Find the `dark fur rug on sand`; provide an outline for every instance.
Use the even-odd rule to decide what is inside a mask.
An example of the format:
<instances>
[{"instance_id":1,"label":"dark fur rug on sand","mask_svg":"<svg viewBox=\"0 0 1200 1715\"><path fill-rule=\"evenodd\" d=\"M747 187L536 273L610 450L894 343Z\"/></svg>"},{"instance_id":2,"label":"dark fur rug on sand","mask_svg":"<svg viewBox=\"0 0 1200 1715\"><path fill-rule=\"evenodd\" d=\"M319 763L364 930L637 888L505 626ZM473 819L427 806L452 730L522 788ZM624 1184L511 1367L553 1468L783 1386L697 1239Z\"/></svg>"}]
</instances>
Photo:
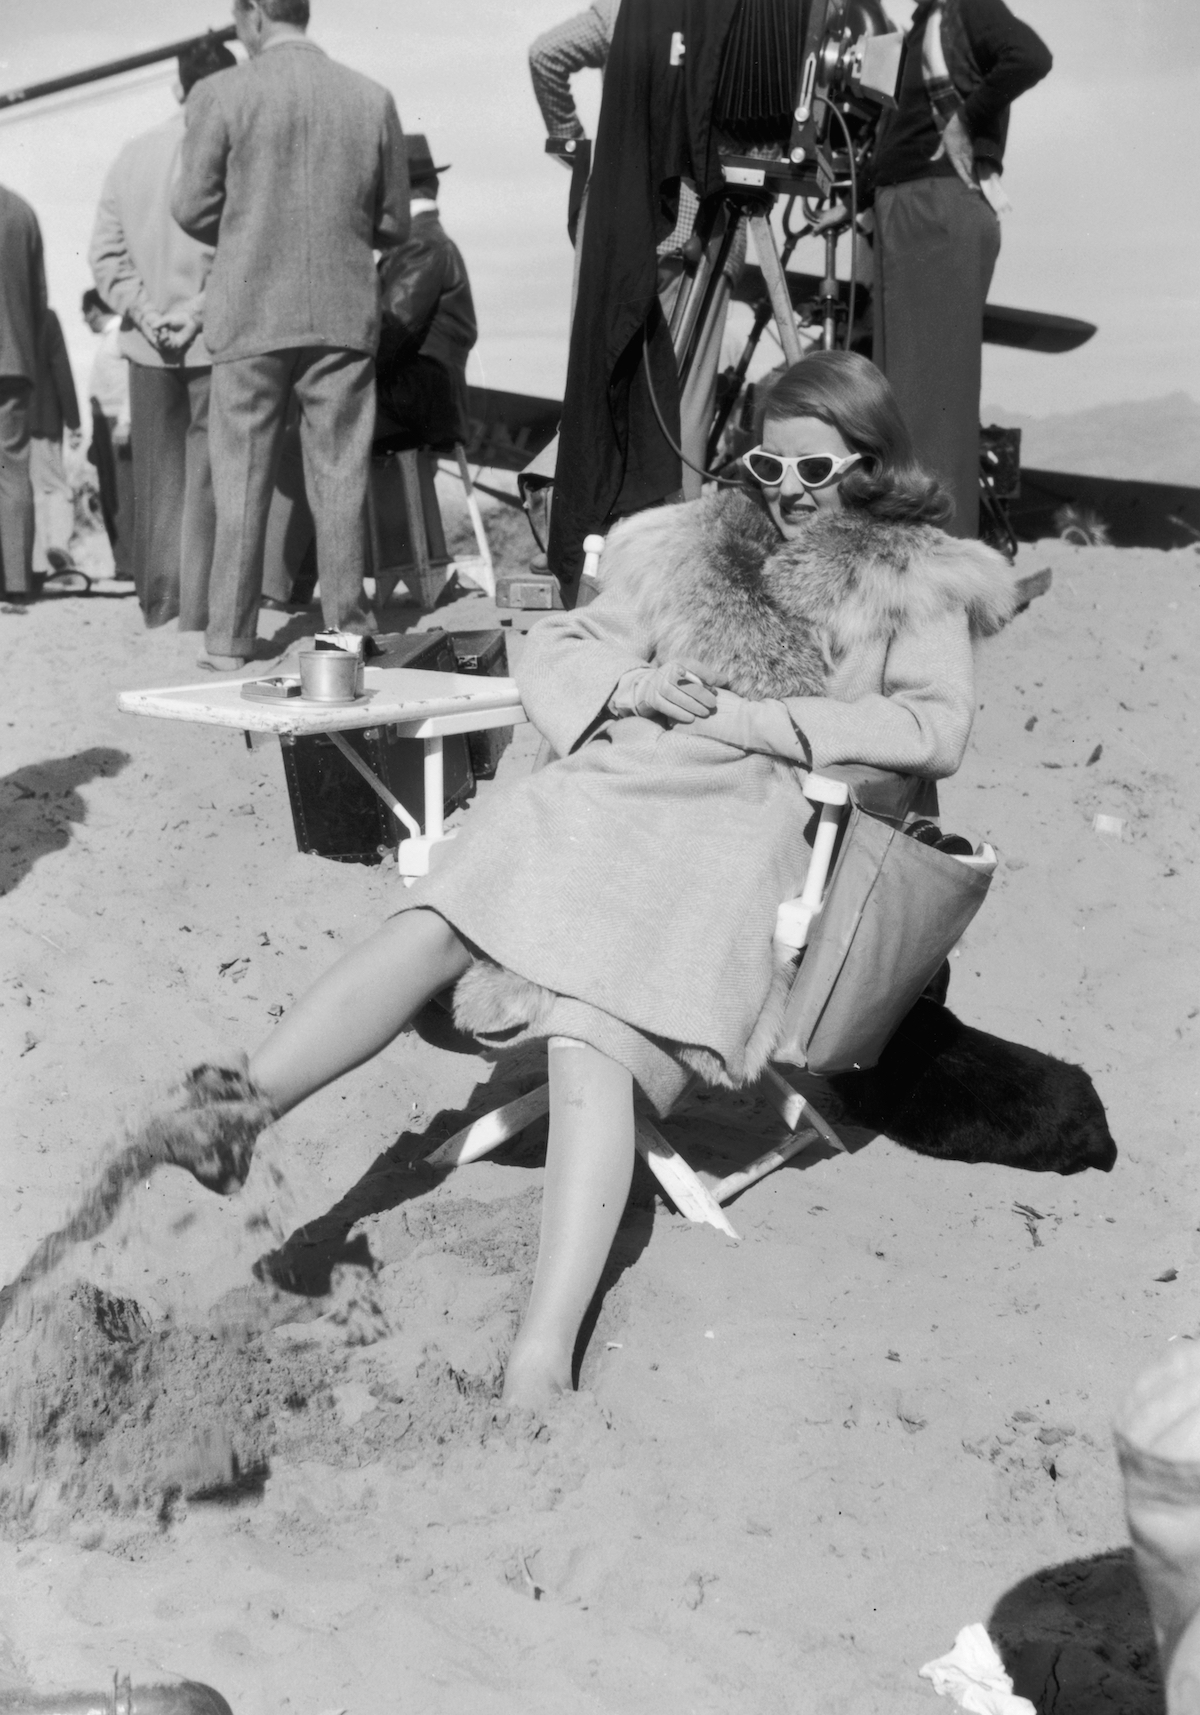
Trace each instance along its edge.
<instances>
[{"instance_id":1,"label":"dark fur rug on sand","mask_svg":"<svg viewBox=\"0 0 1200 1715\"><path fill-rule=\"evenodd\" d=\"M937 1001L923 997L905 1018L874 1069L836 1074L827 1079L853 1122L879 1130L897 1142L922 1154L973 1163L984 1161L1031 1170L1072 1174L1091 1167L1110 1172L1118 1156L1102 1104L1089 1075L1079 1067L964 1025Z\"/></svg>"}]
</instances>

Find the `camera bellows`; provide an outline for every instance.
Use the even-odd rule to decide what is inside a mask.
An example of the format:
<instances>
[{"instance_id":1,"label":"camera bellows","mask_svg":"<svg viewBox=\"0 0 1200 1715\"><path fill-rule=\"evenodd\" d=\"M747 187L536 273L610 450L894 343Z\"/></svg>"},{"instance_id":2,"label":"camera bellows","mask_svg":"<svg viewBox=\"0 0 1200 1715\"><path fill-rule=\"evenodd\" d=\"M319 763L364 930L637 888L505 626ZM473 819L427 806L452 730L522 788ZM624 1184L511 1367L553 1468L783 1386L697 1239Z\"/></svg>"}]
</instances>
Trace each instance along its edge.
<instances>
[{"instance_id":1,"label":"camera bellows","mask_svg":"<svg viewBox=\"0 0 1200 1715\"><path fill-rule=\"evenodd\" d=\"M787 141L790 131L802 51L804 0L739 0L729 26L719 70L712 122L739 144L754 146Z\"/></svg>"}]
</instances>

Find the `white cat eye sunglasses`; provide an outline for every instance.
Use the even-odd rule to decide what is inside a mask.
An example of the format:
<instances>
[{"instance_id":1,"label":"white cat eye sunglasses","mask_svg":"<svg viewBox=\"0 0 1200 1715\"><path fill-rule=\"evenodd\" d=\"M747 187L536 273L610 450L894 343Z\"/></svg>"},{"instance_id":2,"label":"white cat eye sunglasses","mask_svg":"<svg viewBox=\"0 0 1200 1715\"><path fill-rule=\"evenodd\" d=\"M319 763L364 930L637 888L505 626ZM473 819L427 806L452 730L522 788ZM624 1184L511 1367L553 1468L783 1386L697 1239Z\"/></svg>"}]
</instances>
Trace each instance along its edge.
<instances>
[{"instance_id":1,"label":"white cat eye sunglasses","mask_svg":"<svg viewBox=\"0 0 1200 1715\"><path fill-rule=\"evenodd\" d=\"M861 460L862 455L854 453L840 459L828 454L817 454L794 457L779 455L766 451L760 446L742 455L740 462L754 479L763 487L775 487L781 485L788 470L792 470L802 486L809 490L824 488L837 479L850 467Z\"/></svg>"}]
</instances>

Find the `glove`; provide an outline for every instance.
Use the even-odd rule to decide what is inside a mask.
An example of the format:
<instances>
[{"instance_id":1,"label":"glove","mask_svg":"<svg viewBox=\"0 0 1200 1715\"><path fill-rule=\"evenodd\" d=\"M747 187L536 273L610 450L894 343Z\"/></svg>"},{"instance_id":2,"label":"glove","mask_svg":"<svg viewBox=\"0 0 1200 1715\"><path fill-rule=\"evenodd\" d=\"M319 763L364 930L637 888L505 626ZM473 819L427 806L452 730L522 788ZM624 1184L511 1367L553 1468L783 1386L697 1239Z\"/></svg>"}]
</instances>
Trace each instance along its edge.
<instances>
[{"instance_id":1,"label":"glove","mask_svg":"<svg viewBox=\"0 0 1200 1715\"><path fill-rule=\"evenodd\" d=\"M670 661L633 669L621 676L609 704L615 713L645 716L660 716L673 723L686 724L708 717L717 706L717 693L710 689L698 672L686 662Z\"/></svg>"},{"instance_id":2,"label":"glove","mask_svg":"<svg viewBox=\"0 0 1200 1715\"><path fill-rule=\"evenodd\" d=\"M716 709L705 724L705 735L746 751L770 755L798 764L812 765L806 740L793 724L784 702L780 700L749 700L722 688L715 694Z\"/></svg>"}]
</instances>

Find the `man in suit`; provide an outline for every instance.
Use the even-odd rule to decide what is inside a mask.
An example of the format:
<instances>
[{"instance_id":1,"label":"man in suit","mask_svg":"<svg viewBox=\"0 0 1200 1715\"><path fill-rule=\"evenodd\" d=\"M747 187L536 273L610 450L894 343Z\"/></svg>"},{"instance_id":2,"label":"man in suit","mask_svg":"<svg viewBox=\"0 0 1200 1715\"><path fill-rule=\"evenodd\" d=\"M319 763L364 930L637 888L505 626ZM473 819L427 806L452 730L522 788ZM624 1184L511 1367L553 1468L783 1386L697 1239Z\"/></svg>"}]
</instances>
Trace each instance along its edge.
<instances>
[{"instance_id":1,"label":"man in suit","mask_svg":"<svg viewBox=\"0 0 1200 1715\"><path fill-rule=\"evenodd\" d=\"M40 577L77 573L70 556L70 544L74 531L74 493L64 466L62 446L64 434L69 434L72 447L79 447L82 439L78 399L61 325L55 312L48 308L44 325L41 357L30 406L30 470L35 510L33 570Z\"/></svg>"},{"instance_id":2,"label":"man in suit","mask_svg":"<svg viewBox=\"0 0 1200 1715\"><path fill-rule=\"evenodd\" d=\"M327 625L364 633L374 627L363 586L368 541L366 495L375 412L374 365L381 316L373 250L388 250L409 236L408 178L403 138L393 99L382 87L330 60L306 38L309 0L234 0L234 24L250 59L199 84L189 100L180 179L172 204L175 217L190 236L217 248L206 292L204 334L214 364L210 398L210 449L217 508L217 530L203 666L235 671L254 653L267 518L279 445L292 396L299 398L305 476L315 518L323 613Z\"/></svg>"},{"instance_id":3,"label":"man in suit","mask_svg":"<svg viewBox=\"0 0 1200 1715\"><path fill-rule=\"evenodd\" d=\"M468 437L465 367L478 333L470 285L462 255L441 227L436 200L442 168L435 167L424 135L412 134L406 140L412 200L410 237L381 258L382 328L376 366L379 413L375 436L386 437L393 451L426 446L445 448Z\"/></svg>"},{"instance_id":4,"label":"man in suit","mask_svg":"<svg viewBox=\"0 0 1200 1715\"><path fill-rule=\"evenodd\" d=\"M35 514L30 471L30 403L42 351L47 304L42 238L34 210L13 192L0 185L0 557L6 598L26 602L36 595L32 567Z\"/></svg>"},{"instance_id":5,"label":"man in suit","mask_svg":"<svg viewBox=\"0 0 1200 1715\"><path fill-rule=\"evenodd\" d=\"M105 179L88 256L98 292L122 317L119 350L128 363L133 484L135 492L132 573L147 626L158 627L178 616L180 630L203 630L208 621L207 600L216 524L208 446L210 360L201 331L205 287L213 250L185 234L171 216L171 203L185 131L184 112L132 140L121 151ZM189 45L179 57L177 97L185 105L201 80L238 64L231 52L216 39L206 38Z\"/></svg>"}]
</instances>

